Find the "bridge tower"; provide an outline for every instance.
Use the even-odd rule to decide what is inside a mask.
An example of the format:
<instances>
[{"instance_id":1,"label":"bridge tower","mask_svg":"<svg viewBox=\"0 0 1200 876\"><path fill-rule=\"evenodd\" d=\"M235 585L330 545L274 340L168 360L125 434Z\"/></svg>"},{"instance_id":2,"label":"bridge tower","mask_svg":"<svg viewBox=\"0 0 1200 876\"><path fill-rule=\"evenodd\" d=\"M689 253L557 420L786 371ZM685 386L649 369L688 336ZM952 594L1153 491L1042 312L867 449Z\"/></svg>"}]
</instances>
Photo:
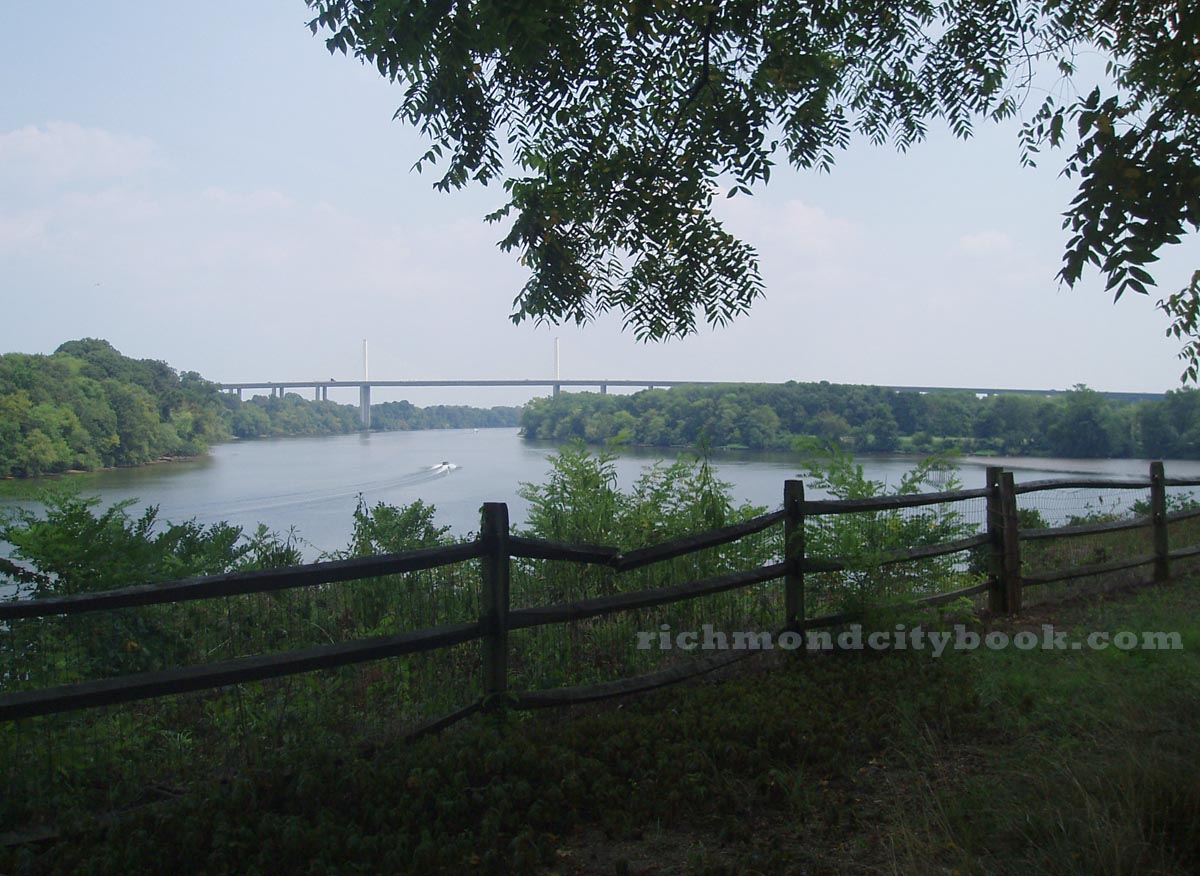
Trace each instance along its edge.
<instances>
[{"instance_id":1,"label":"bridge tower","mask_svg":"<svg viewBox=\"0 0 1200 876\"><path fill-rule=\"evenodd\" d=\"M557 381L561 381L560 366L560 340L556 337L554 343L554 376L555 382L552 388L553 392L553 396L557 397L560 393L561 389L561 384Z\"/></svg>"},{"instance_id":2,"label":"bridge tower","mask_svg":"<svg viewBox=\"0 0 1200 876\"><path fill-rule=\"evenodd\" d=\"M371 423L371 387L369 383L368 352L368 340L363 338L363 382L360 387L360 421L363 428L369 431Z\"/></svg>"}]
</instances>

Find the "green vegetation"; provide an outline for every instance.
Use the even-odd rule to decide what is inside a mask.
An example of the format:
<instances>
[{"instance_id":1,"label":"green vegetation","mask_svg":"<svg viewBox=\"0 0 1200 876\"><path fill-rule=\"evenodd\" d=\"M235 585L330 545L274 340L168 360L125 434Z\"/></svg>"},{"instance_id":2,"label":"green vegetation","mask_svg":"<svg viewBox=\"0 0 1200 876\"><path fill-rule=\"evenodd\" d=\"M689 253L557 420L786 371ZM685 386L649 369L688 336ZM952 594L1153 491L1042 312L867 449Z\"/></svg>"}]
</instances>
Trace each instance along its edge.
<instances>
[{"instance_id":1,"label":"green vegetation","mask_svg":"<svg viewBox=\"0 0 1200 876\"><path fill-rule=\"evenodd\" d=\"M26 476L59 471L146 463L164 456L197 454L214 442L229 439L231 432L217 388L190 371L180 376L162 362L124 358L105 341L86 339L65 343L51 356L15 354L0 355L0 476Z\"/></svg>"},{"instance_id":2,"label":"green vegetation","mask_svg":"<svg viewBox=\"0 0 1200 876\"><path fill-rule=\"evenodd\" d=\"M238 758L258 759L262 747L281 744L270 729L286 727L289 744L302 747L334 738L350 749L377 732L387 736L465 705L479 696L479 648L473 645L238 688L237 700L215 694L51 717L34 732L0 737L12 787L27 791L6 796L0 823L23 823L127 803L148 781L191 787L238 740ZM92 613L11 621L0 633L0 690L24 690L333 643L477 619L481 608L477 565L462 563L433 570L323 586ZM153 508L134 518L122 504L100 512L93 501L63 494L46 496L43 511L13 511L0 525L0 538L13 546L11 561L0 562L0 584L14 584L35 598L297 562L294 539L260 531L251 537L228 525L160 524ZM748 519L765 509L733 504L727 487L705 461L684 459L647 468L628 493L617 489L613 457L573 445L561 451L545 484L526 484L522 492L531 505L526 536L634 548ZM775 629L784 615L777 581L654 609L512 633L509 682L517 691L607 681L658 669L688 655L638 649L636 631L667 623L686 630L711 622L725 629ZM550 604L710 577L777 561L782 551L781 525L751 537L619 575L608 569L545 561L514 560L511 586L513 607ZM350 544L330 560L450 544L454 541L428 504L417 502L405 507L359 505ZM851 552L895 545L906 533L953 524L953 516L931 512L897 527L892 515L878 515L843 541ZM893 599L954 585L959 573L930 562L926 577L894 578L879 598ZM865 607L867 593L838 585L838 575L813 582L812 611ZM54 745L55 777L18 764L43 764L44 745ZM833 470L829 483L848 484L854 476ZM188 757L180 759L177 733L186 733ZM873 489L858 474L854 490Z\"/></svg>"},{"instance_id":3,"label":"green vegetation","mask_svg":"<svg viewBox=\"0 0 1200 876\"><path fill-rule=\"evenodd\" d=\"M458 405L433 405L422 408L412 405L408 400L371 405L371 428L380 431L403 430L515 427L519 425L520 408L507 406L497 406L487 409Z\"/></svg>"},{"instance_id":4,"label":"green vegetation","mask_svg":"<svg viewBox=\"0 0 1200 876\"><path fill-rule=\"evenodd\" d=\"M1075 631L1166 630L1181 632L1183 651L950 651L938 659L916 650L794 659L714 682L698 683L583 714L479 717L439 736L354 752L332 745L309 747L301 758L286 748L193 792L48 843L4 850L8 872L30 873L486 873L490 874L663 872L702 876L821 873L974 874L1192 874L1200 863L1200 772L1194 754L1200 741L1194 717L1200 706L1200 587L1192 580L1146 591L1132 600L1089 603L1028 619Z\"/></svg>"},{"instance_id":5,"label":"green vegetation","mask_svg":"<svg viewBox=\"0 0 1200 876\"><path fill-rule=\"evenodd\" d=\"M290 392L283 396L256 396L241 404L231 396L222 396L224 403L232 412L231 426L234 436L241 438L278 437L304 435L340 434L356 431L360 428L360 414L357 406L325 401L310 401ZM371 429L375 431L398 431L440 429L514 427L519 425L520 408L512 407L475 408L468 406L435 405L422 408L405 401L380 403L371 406Z\"/></svg>"},{"instance_id":6,"label":"green vegetation","mask_svg":"<svg viewBox=\"0 0 1200 876\"><path fill-rule=\"evenodd\" d=\"M952 651L935 660L928 650L759 658L760 669L578 714L483 714L438 736L403 742L402 732L479 696L477 644L216 691L0 725L0 824L19 833L43 823L68 828L51 842L0 848L0 871L25 873L222 872L437 873L636 872L650 866L696 876L762 873L1189 873L1200 859L1195 713L1200 704L1198 585L1187 582L1073 615L1088 630L1179 630L1185 651ZM425 572L289 591L9 623L0 633L0 689L16 690L474 620L480 608L474 563ZM39 596L296 561L290 539L261 531L250 538L231 526L160 525L152 508L140 516L61 494L42 513L14 512L0 530L15 552L0 574ZM523 487L532 509L526 535L636 546L746 518L762 509L734 506L716 473L701 459L650 467L628 493L617 490L611 455L565 447L546 482ZM806 535L812 554L860 556L862 563L839 576L810 576L810 614L857 607L877 630L920 621L927 630L973 619L969 603L919 615L905 598L961 585L972 573L937 558L918 576L871 568L872 558L887 549L956 537L969 529L953 506L810 519ZM773 629L783 614L777 583L641 613L512 634L509 673L514 690L623 677L684 655L635 650L634 631L659 628ZM627 576L561 563L514 561L513 606L574 599L743 568L779 556L779 532L772 531ZM351 541L336 559L452 543L430 505L404 507L359 505ZM849 457L836 451L807 475L840 498L862 498L883 492ZM939 464L931 459L895 488L901 493L922 490ZM1094 548L1131 536L1125 532L1071 542ZM1016 628L1040 630L1037 607Z\"/></svg>"},{"instance_id":7,"label":"green vegetation","mask_svg":"<svg viewBox=\"0 0 1200 876\"><path fill-rule=\"evenodd\" d=\"M0 354L0 477L22 477L107 467L139 465L167 457L185 457L203 453L210 445L237 438L340 434L360 429L358 408L328 401L309 401L295 394L239 400L193 372L179 373L161 361L128 359L103 340L85 339L64 343L52 355ZM462 406L417 408L405 401L372 406L372 424L378 430L517 426L519 409L499 407L483 410Z\"/></svg>"},{"instance_id":8,"label":"green vegetation","mask_svg":"<svg viewBox=\"0 0 1200 876\"><path fill-rule=\"evenodd\" d=\"M0 652L12 670L0 676L0 690L66 683L128 671L132 656L139 670L161 670L267 650L303 647L478 618L477 570L462 564L430 571L334 585L138 609L16 622L0 632ZM23 595L35 598L93 592L138 584L300 563L296 532L282 537L261 527L251 535L230 524L163 523L154 506L133 517L129 500L100 511L97 500L62 491L43 494L38 511L18 508L0 514L0 541L11 545L11 559L0 558L0 585L15 585ZM612 455L592 455L580 444L566 448L552 460L552 471L545 485L525 484L521 492L531 505L528 525L519 534L553 540L612 544L633 548L751 518L765 509L732 503L728 487L704 460L685 460L649 467L627 495L617 488ZM436 508L419 500L404 506L358 504L349 545L321 558L337 560L448 545L461 541L435 522ZM551 603L570 591L592 596L618 587L613 573L571 565L527 561L514 568L512 587L515 604ZM688 565L686 574L711 575L764 563L779 548L778 540L766 539L715 549ZM596 672L567 651L557 652L542 641L542 655L557 665L534 667L576 682L594 680ZM622 652L609 655L608 671L620 675L634 636L621 634ZM648 573L621 578L621 589L648 587ZM686 571L683 561L654 570L655 580ZM259 624L256 612L276 614L277 626ZM75 659L96 651L106 656L98 662Z\"/></svg>"},{"instance_id":9,"label":"green vegetation","mask_svg":"<svg viewBox=\"0 0 1200 876\"><path fill-rule=\"evenodd\" d=\"M544 484L523 484L519 494L529 503L527 527L522 534L558 542L613 545L626 551L685 535L715 529L751 518L767 510L746 503L735 508L730 493L731 485L721 480L707 459L684 457L669 465L660 462L646 468L627 494L617 487L616 454L606 451L592 453L578 440L560 449L550 460L551 469Z\"/></svg>"},{"instance_id":10,"label":"green vegetation","mask_svg":"<svg viewBox=\"0 0 1200 876\"><path fill-rule=\"evenodd\" d=\"M979 583L985 576L982 568L962 568L961 558L953 555L881 566L878 559L887 552L943 543L976 534L979 529L953 504L941 504L911 509L865 512L846 515L812 516L805 521L805 554L825 558L845 558L847 570L841 573L813 573L806 576L806 599L809 616L846 612L869 613L882 607L903 605L923 596L960 589ZM883 483L866 479L863 467L855 462L851 455L831 446L827 458L814 458L807 467L805 482L819 488L835 499L857 500L934 491L933 478L942 473L946 460L936 456L922 460L889 490ZM962 489L956 478L951 477L939 483L936 489L950 491Z\"/></svg>"},{"instance_id":11,"label":"green vegetation","mask_svg":"<svg viewBox=\"0 0 1200 876\"><path fill-rule=\"evenodd\" d=\"M292 393L281 396L255 396L243 402L230 395L222 395L221 400L230 417L230 429L235 437L243 439L313 435L342 434L357 431L360 427L360 416L356 407L328 401L311 401Z\"/></svg>"},{"instance_id":12,"label":"green vegetation","mask_svg":"<svg viewBox=\"0 0 1200 876\"><path fill-rule=\"evenodd\" d=\"M43 508L38 512L17 508L0 514L0 539L11 546L11 559L0 558L0 573L25 589L32 597L62 596L116 589L135 583L146 583L297 564L302 559L291 538L282 541L261 528L248 538L240 527L222 523L205 526L189 521L181 523L159 522L157 506L148 507L136 518L128 514L135 500L126 500L97 512L99 500L63 491L44 494Z\"/></svg>"},{"instance_id":13,"label":"green vegetation","mask_svg":"<svg viewBox=\"0 0 1200 876\"><path fill-rule=\"evenodd\" d=\"M258 397L243 403L193 372L178 373L162 361L128 359L103 340L85 339L64 343L51 356L9 353L0 357L0 476L25 477L58 472L144 464L166 457L195 456L213 444L233 438L347 432L359 427L355 409L329 402L307 402L294 395L278 398Z\"/></svg>"},{"instance_id":14,"label":"green vegetation","mask_svg":"<svg viewBox=\"0 0 1200 876\"><path fill-rule=\"evenodd\" d=\"M522 484L521 495L529 504L527 525L520 534L556 542L609 545L630 550L740 522L762 514L767 509L733 502L729 486L704 459L683 458L646 467L628 491L619 490L612 453L591 454L580 442L560 449L544 484ZM783 617L779 586L769 585L712 595L639 612L624 612L576 624L556 624L510 633L510 671L515 689L540 689L618 680L665 668L676 655L636 648L637 632L666 623L689 630L707 622L733 629L774 629ZM512 603L514 607L547 605L671 585L741 571L774 561L782 552L782 527L773 527L754 536L620 574L606 568L551 561L515 561L512 568Z\"/></svg>"},{"instance_id":15,"label":"green vegetation","mask_svg":"<svg viewBox=\"0 0 1200 876\"><path fill-rule=\"evenodd\" d=\"M1013 623L1015 629L1037 629L1040 622L1054 622L1057 629L1073 628L1079 636L1092 631L1175 631L1181 634L1182 650L1014 651L969 654L966 661L977 674L973 688L990 714L988 731L955 745L933 737L915 747L908 811L893 813L890 831L899 872L1095 874L1192 874L1200 865L1200 773L1194 753L1200 738L1194 717L1200 707L1200 586L1194 577L1139 593L1133 599L1101 599L1049 612L1044 609Z\"/></svg>"},{"instance_id":16,"label":"green vegetation","mask_svg":"<svg viewBox=\"0 0 1200 876\"><path fill-rule=\"evenodd\" d=\"M41 512L15 509L0 517L0 541L10 544L12 560L0 557L0 583L15 584L20 595L35 598L86 593L197 576L294 565L303 561L291 535L282 538L260 526L252 535L224 522L205 527L194 522L162 523L153 505L136 517L129 515L130 500L97 512L98 500L62 492L46 494ZM0 641L6 671L0 689L29 688L181 665L200 660L211 644L198 632L215 623L213 614L198 607L183 609L178 623L166 624L150 614L133 612L100 613L73 619L59 617L9 625Z\"/></svg>"},{"instance_id":17,"label":"green vegetation","mask_svg":"<svg viewBox=\"0 0 1200 876\"><path fill-rule=\"evenodd\" d=\"M791 382L779 385L747 385L732 387L679 387L641 392L628 396L575 393L530 401L521 417L527 438L627 443L654 446L698 446L792 449L799 438L833 442L859 453L960 451L972 453L1100 458L1115 457L1200 458L1200 392L1189 388L1168 392L1159 401L1117 402L1082 386L1063 396L998 395L980 398L969 392L895 392L884 387Z\"/></svg>"}]
</instances>

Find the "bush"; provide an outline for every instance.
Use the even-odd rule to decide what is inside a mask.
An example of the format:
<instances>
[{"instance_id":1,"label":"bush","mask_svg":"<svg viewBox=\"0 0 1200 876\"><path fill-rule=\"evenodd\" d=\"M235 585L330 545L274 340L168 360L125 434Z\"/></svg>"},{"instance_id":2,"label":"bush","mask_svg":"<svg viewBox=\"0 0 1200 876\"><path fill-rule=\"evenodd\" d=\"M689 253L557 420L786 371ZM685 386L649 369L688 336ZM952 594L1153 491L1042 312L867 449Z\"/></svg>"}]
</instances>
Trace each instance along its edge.
<instances>
[{"instance_id":1,"label":"bush","mask_svg":"<svg viewBox=\"0 0 1200 876\"><path fill-rule=\"evenodd\" d=\"M952 504L916 508L806 517L806 555L843 561L848 567L845 572L811 575L810 601L814 600L837 612L858 612L927 595L968 586L980 577L953 554L926 560L879 565L885 553L959 539L974 534L975 529ZM865 499L962 488L956 477L946 474L950 464L946 456L933 456L919 462L890 492L883 483L870 480L851 454L832 443L821 448L809 444L809 451L822 453L810 461L803 475L810 486L824 490L837 499Z\"/></svg>"}]
</instances>

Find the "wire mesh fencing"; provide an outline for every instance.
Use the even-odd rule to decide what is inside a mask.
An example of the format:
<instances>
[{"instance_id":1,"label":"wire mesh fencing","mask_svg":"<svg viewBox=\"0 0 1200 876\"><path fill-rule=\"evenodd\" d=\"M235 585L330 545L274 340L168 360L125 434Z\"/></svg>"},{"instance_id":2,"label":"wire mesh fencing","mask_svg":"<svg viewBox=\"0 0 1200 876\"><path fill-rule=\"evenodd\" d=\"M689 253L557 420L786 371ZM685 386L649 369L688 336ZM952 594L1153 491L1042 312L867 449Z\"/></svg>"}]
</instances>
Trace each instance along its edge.
<instances>
[{"instance_id":1,"label":"wire mesh fencing","mask_svg":"<svg viewBox=\"0 0 1200 876\"><path fill-rule=\"evenodd\" d=\"M1125 486L1116 484L1100 487L1075 487L1019 493L1017 497L1018 515L1021 531L1021 574L1032 583L1024 587L1023 604L1030 605L1062 600L1082 593L1114 588L1149 579L1153 573L1148 564L1118 569L1098 570L1096 574L1078 575L1089 568L1153 557L1155 547L1151 519L1151 490L1148 482ZM1065 580L1042 583L1038 579L1070 573L1077 576ZM1131 525L1124 528L1109 529L1124 523Z\"/></svg>"},{"instance_id":2,"label":"wire mesh fencing","mask_svg":"<svg viewBox=\"0 0 1200 876\"><path fill-rule=\"evenodd\" d=\"M329 644L477 619L479 603L479 575L476 561L400 574L311 586L76 613L10 619L0 624L0 691L30 690L145 672L158 671Z\"/></svg>"},{"instance_id":3,"label":"wire mesh fencing","mask_svg":"<svg viewBox=\"0 0 1200 876\"><path fill-rule=\"evenodd\" d=\"M776 631L785 623L782 583L776 579L645 608L636 608L593 617L515 630L510 635L510 687L516 690L536 690L601 683L641 675L704 656L719 647L705 648L705 627L712 642L720 643L717 634L724 634L726 644L736 631ZM730 542L626 571L552 560L517 560L512 569L513 608L561 604L619 594L633 594L693 582L701 582L783 562L783 524L777 524Z\"/></svg>"},{"instance_id":4,"label":"wire mesh fencing","mask_svg":"<svg viewBox=\"0 0 1200 876\"><path fill-rule=\"evenodd\" d=\"M805 557L842 564L843 570L809 573L805 582L808 617L860 612L871 607L902 603L962 589L984 581L988 573L986 548L976 547L924 559L901 558L899 554L978 536L986 531L987 499L978 497L924 506L805 517Z\"/></svg>"},{"instance_id":5,"label":"wire mesh fencing","mask_svg":"<svg viewBox=\"0 0 1200 876\"><path fill-rule=\"evenodd\" d=\"M430 720L476 701L481 694L478 646L471 643L435 651L115 705L0 723L0 771L5 792L0 799L0 823L28 831L39 825L59 825L180 795L197 783L213 783L246 770L286 770L288 763L320 752L359 755L405 735Z\"/></svg>"},{"instance_id":6,"label":"wire mesh fencing","mask_svg":"<svg viewBox=\"0 0 1200 876\"><path fill-rule=\"evenodd\" d=\"M7 792L0 796L0 824L30 826L90 813L118 810L180 792L192 782L218 780L229 772L298 757L317 748L356 750L405 735L428 722L479 700L482 688L478 643L471 642L435 650L101 706L0 722L0 777ZM477 561L409 573L284 590L73 614L9 619L0 624L0 695L112 679L161 678L184 668L231 665L242 658L299 653L448 624L474 622L480 613Z\"/></svg>"}]
</instances>

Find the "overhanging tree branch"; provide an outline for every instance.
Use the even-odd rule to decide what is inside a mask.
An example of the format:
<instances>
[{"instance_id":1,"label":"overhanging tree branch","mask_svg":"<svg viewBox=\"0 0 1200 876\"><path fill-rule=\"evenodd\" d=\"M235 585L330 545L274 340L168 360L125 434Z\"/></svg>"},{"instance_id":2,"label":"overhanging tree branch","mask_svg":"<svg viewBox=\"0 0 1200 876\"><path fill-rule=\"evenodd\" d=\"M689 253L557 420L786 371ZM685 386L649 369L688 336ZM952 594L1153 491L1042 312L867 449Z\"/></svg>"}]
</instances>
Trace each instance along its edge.
<instances>
[{"instance_id":1,"label":"overhanging tree branch","mask_svg":"<svg viewBox=\"0 0 1200 876\"><path fill-rule=\"evenodd\" d=\"M1200 179L1200 107L1191 76L1200 65L1200 6L1165 0L998 0L989 4L925 0L861 0L838 4L808 4L797 0L615 5L586 0L428 5L411 0L306 0L330 50L352 53L406 89L400 113L434 141L420 163L447 162L439 187L456 187L502 174L501 137L519 158L529 175L507 180L510 202L489 218L512 221L502 246L518 250L531 275L515 302L515 319L586 321L604 309L619 309L638 337L657 339L689 333L701 319L720 324L746 311L762 290L754 249L726 234L712 215L712 180L731 173L741 189L768 179L776 144L766 138L776 130L793 166L829 169L855 133L905 149L923 139L931 121L944 118L958 136L970 136L976 118L1002 119L1016 111L1013 90L1032 90L1040 57L1098 50L1110 60L1123 101L1112 105L1085 86L1068 106L1044 105L1022 131L1026 164L1041 145L1074 145L1066 169L1082 186L1067 219L1075 232L1061 277L1070 284L1094 261L1118 292L1153 282L1143 266L1200 220L1194 181ZM1103 129L1113 106L1149 114L1135 137L1122 141ZM1082 74L1065 60L1058 71L1073 82ZM1125 172L1136 170L1155 182L1153 187ZM1065 129L1066 118L1075 118L1079 131Z\"/></svg>"}]
</instances>

